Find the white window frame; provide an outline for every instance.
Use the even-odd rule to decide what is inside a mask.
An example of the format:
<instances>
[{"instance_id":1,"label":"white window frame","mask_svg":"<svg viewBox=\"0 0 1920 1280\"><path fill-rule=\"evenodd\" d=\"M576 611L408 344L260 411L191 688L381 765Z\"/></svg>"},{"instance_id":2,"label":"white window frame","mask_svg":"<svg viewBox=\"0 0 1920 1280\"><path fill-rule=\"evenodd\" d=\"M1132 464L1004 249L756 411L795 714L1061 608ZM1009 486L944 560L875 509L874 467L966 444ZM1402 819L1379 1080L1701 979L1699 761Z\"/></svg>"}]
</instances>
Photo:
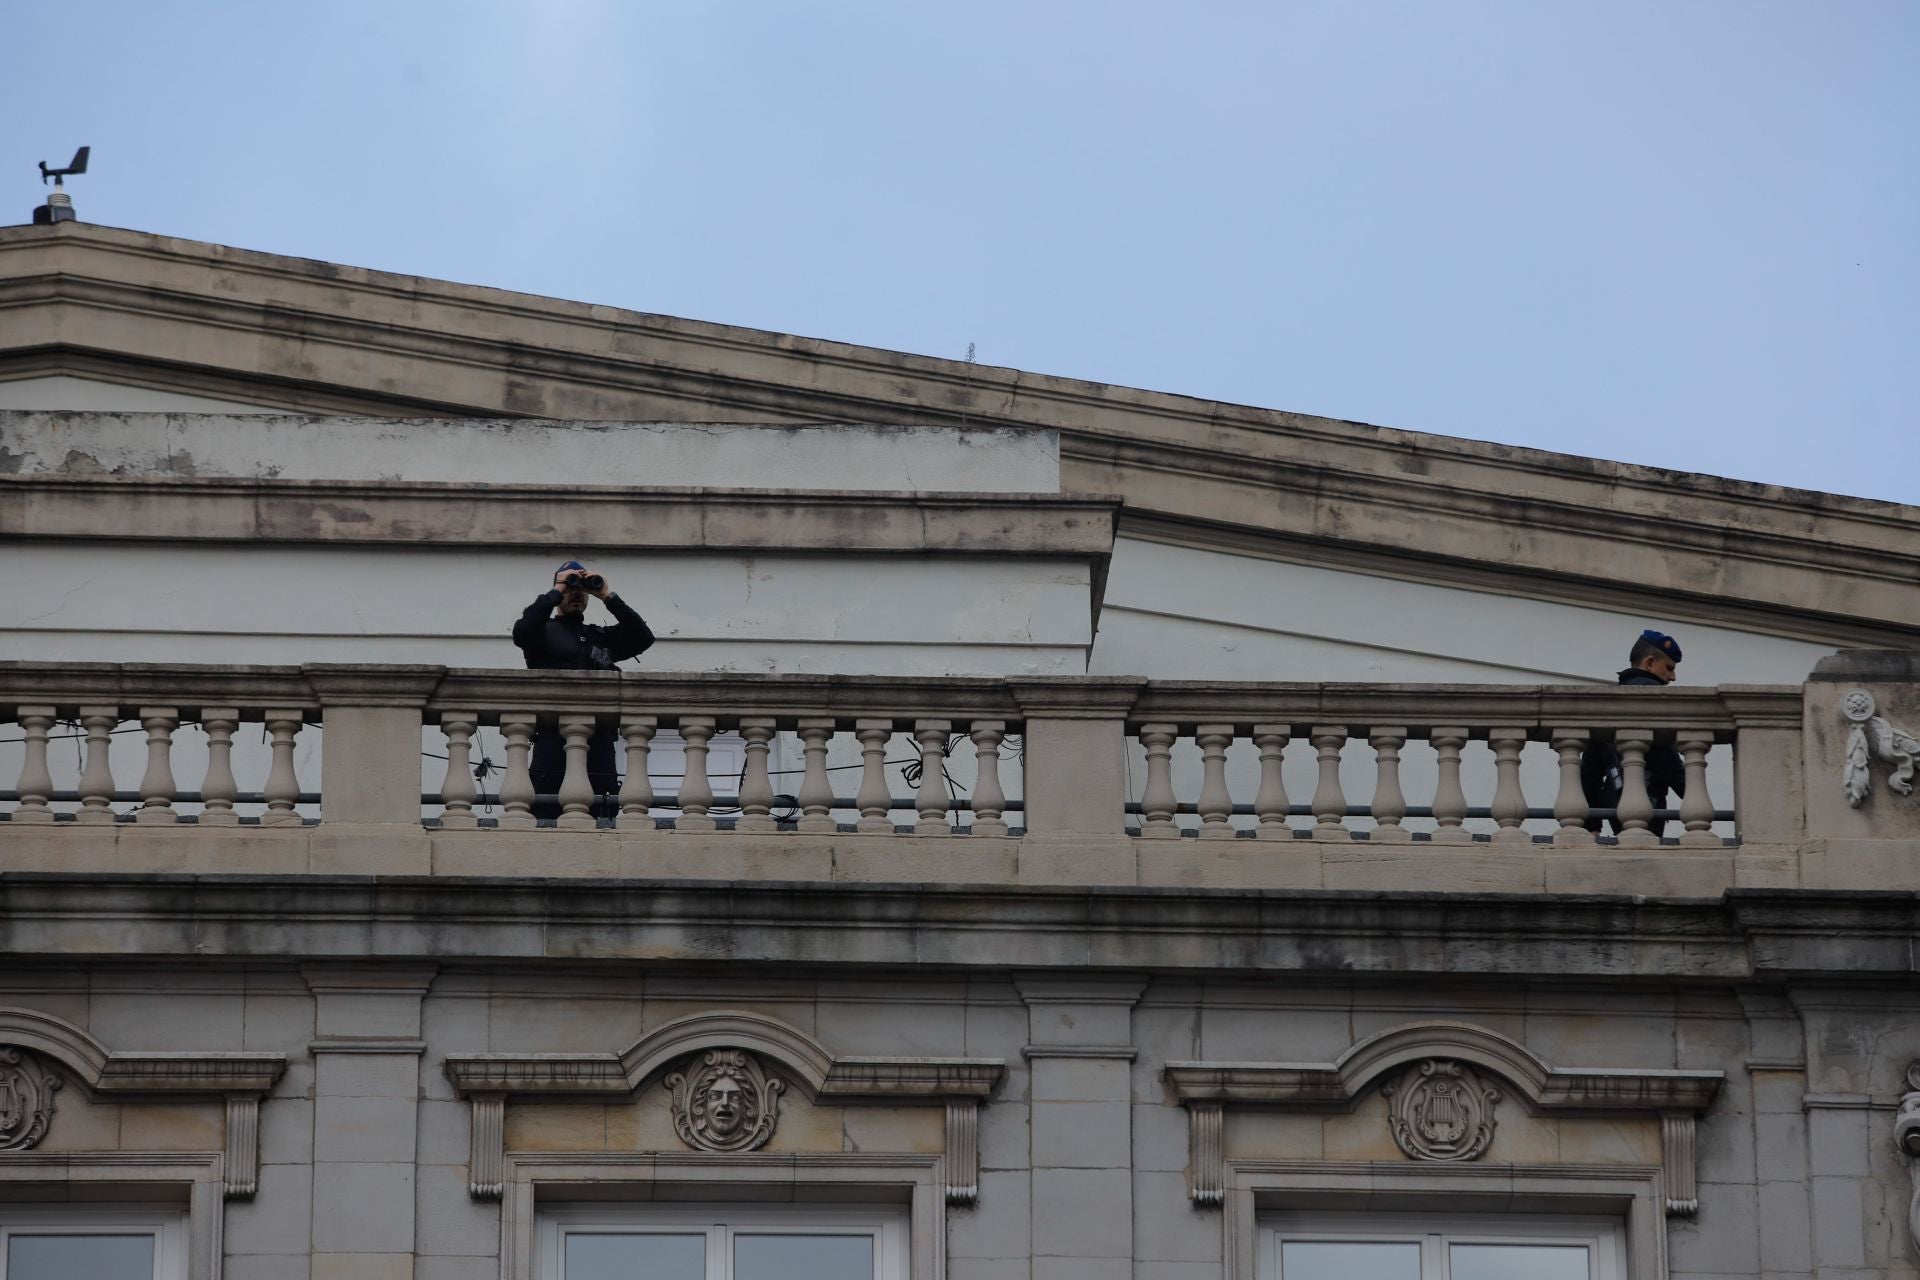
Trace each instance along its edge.
<instances>
[{"instance_id":1,"label":"white window frame","mask_svg":"<svg viewBox=\"0 0 1920 1280\"><path fill-rule=\"evenodd\" d=\"M617 1234L706 1235L706 1280L732 1280L732 1242L738 1234L827 1235L867 1235L872 1237L876 1280L910 1280L908 1215L903 1207L880 1205L791 1204L753 1205L734 1203L677 1204L569 1204L540 1209L536 1229L536 1274L540 1280L568 1280L563 1271L566 1239L575 1234Z\"/></svg>"},{"instance_id":2,"label":"white window frame","mask_svg":"<svg viewBox=\"0 0 1920 1280\"><path fill-rule=\"evenodd\" d=\"M175 1205L104 1203L83 1205L0 1204L0 1280L6 1280L11 1239L15 1236L49 1235L145 1235L154 1239L154 1280L186 1280L188 1273L188 1225L186 1212Z\"/></svg>"},{"instance_id":3,"label":"white window frame","mask_svg":"<svg viewBox=\"0 0 1920 1280\"><path fill-rule=\"evenodd\" d=\"M1518 1213L1478 1215L1424 1213L1288 1211L1259 1217L1257 1257L1259 1280L1287 1280L1281 1269L1281 1249L1286 1242L1417 1243L1421 1249L1421 1280L1450 1280L1450 1244L1515 1244L1581 1246L1588 1250L1590 1280L1627 1280L1625 1225L1621 1219L1595 1216L1549 1216Z\"/></svg>"}]
</instances>

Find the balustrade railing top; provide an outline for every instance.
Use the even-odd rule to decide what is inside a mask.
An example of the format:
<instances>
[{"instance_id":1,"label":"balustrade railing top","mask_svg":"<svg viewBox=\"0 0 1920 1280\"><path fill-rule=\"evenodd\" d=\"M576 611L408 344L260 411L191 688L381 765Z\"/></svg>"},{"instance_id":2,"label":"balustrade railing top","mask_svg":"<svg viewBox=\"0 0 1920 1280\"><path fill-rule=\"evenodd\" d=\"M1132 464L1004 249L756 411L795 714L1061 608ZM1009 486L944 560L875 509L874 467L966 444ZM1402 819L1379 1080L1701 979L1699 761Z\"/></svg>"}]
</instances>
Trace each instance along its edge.
<instances>
[{"instance_id":1,"label":"balustrade railing top","mask_svg":"<svg viewBox=\"0 0 1920 1280\"><path fill-rule=\"evenodd\" d=\"M679 831L895 832L891 810L912 807L918 834L1007 834L1006 814L1023 814L1027 835L1254 838L1587 844L1608 828L1625 844L1658 844L1668 815L1680 822L1679 844L1721 845L1747 815L1713 805L1715 792L1730 798L1742 754L1763 741L1768 769L1798 755L1802 685L1703 688L1159 681L1120 677L943 677L659 672L586 673L353 664L245 667L0 662L0 709L19 726L17 789L1 803L13 821L238 822L236 805L264 804L260 821L431 822L446 829L484 825L479 811L496 805L500 827L672 826ZM258 722L269 759L259 791L241 790L234 773L235 730ZM144 734L145 772L132 799L113 785L112 738ZM198 792L175 782L176 735L197 722L196 736ZM49 744L65 736L85 740L64 786L53 777ZM1602 763L1617 803L1594 800L1596 760ZM838 795L832 775L858 770L858 795ZM1660 810L1663 779L1680 794L1677 814ZM421 777L421 755L445 761L444 777ZM303 791L295 768L323 776L317 791ZM1553 787L1551 809L1527 803Z\"/></svg>"}]
</instances>

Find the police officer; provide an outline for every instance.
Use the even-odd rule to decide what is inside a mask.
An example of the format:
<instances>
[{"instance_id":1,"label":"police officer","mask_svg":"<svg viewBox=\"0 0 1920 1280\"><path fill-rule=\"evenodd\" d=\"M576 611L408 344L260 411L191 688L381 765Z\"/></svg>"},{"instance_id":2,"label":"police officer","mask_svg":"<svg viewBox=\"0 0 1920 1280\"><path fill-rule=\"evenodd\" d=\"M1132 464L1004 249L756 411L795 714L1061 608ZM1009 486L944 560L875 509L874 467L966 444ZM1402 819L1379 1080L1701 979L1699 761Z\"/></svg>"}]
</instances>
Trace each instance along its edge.
<instances>
[{"instance_id":1,"label":"police officer","mask_svg":"<svg viewBox=\"0 0 1920 1280\"><path fill-rule=\"evenodd\" d=\"M1629 666L1616 674L1620 685L1665 686L1674 680L1683 654L1676 639L1654 629L1644 630L1630 649ZM1610 743L1595 743L1583 753L1581 765L1582 789L1590 807L1617 809L1624 787L1618 752ZM1673 747L1659 744L1648 749L1645 764L1646 790L1655 809L1665 808L1668 791L1683 797L1685 788L1685 765ZM1588 828L1599 831L1600 819L1589 819Z\"/></svg>"},{"instance_id":2,"label":"police officer","mask_svg":"<svg viewBox=\"0 0 1920 1280\"><path fill-rule=\"evenodd\" d=\"M567 560L555 572L551 589L535 599L512 626L512 638L530 669L597 670L612 671L618 662L641 654L654 643L655 637L642 617L612 591L605 578L577 560ZM564 743L556 731L543 727L535 734L530 771L535 792L543 796L556 794L564 775ZM598 798L612 795L617 785L613 734L599 730L589 740L588 761L589 779L596 795L595 814L610 810L610 802ZM612 627L584 622L588 596L601 600L616 621ZM557 817L557 801L536 801L534 817Z\"/></svg>"}]
</instances>

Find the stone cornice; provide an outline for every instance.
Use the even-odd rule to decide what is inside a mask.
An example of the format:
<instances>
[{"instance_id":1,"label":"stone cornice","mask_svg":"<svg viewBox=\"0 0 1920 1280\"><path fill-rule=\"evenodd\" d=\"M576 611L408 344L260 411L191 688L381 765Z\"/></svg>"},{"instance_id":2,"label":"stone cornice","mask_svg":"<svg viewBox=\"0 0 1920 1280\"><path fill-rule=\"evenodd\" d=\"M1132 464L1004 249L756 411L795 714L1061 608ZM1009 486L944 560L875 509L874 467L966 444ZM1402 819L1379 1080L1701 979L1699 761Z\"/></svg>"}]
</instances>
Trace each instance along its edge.
<instances>
[{"instance_id":1,"label":"stone cornice","mask_svg":"<svg viewBox=\"0 0 1920 1280\"><path fill-rule=\"evenodd\" d=\"M0 229L0 308L8 309L15 358L0 351L0 366L50 368L50 349L91 361L117 357L133 370L163 368L281 391L289 405L341 397L462 413L634 420L823 421L1050 426L1062 430L1063 481L1070 490L1124 494L1129 508L1183 523L1199 536L1270 537L1518 575L1578 582L1633 582L1701 609L1720 602L1804 636L1828 621L1855 642L1920 633L1920 515L1907 507L1406 432L334 266L79 224Z\"/></svg>"},{"instance_id":2,"label":"stone cornice","mask_svg":"<svg viewBox=\"0 0 1920 1280\"><path fill-rule=\"evenodd\" d=\"M646 546L654 552L792 552L1075 557L1105 561L1111 552L1119 499L1098 496L656 489L246 479L29 474L0 477L0 537L273 542L386 545L439 544L522 546L532 524L551 531L549 540L580 548Z\"/></svg>"},{"instance_id":3,"label":"stone cornice","mask_svg":"<svg viewBox=\"0 0 1920 1280\"><path fill-rule=\"evenodd\" d=\"M1004 1062L997 1059L837 1056L812 1037L778 1020L750 1012L723 1010L690 1015L662 1025L620 1053L496 1053L448 1055L443 1069L460 1096L486 1095L612 1097L633 1094L670 1065L692 1053L715 1048L747 1049L777 1064L814 1099L840 1101L982 1099L990 1095L1007 1073Z\"/></svg>"},{"instance_id":4,"label":"stone cornice","mask_svg":"<svg viewBox=\"0 0 1920 1280\"><path fill-rule=\"evenodd\" d=\"M1788 980L1909 983L1920 967L1920 894L1736 890L1712 900L1660 900L1512 894L1065 888L989 889L911 885L649 881L567 881L281 876L104 875L13 873L0 880L0 955L52 958L154 957L368 959L417 959L463 956L476 962L658 964L732 963L936 971L998 971L1015 955L1023 972L1050 966L1081 971L1377 975L1407 980L1508 981L1517 976L1648 983L1742 984Z\"/></svg>"},{"instance_id":5,"label":"stone cornice","mask_svg":"<svg viewBox=\"0 0 1920 1280\"><path fill-rule=\"evenodd\" d=\"M1431 1021L1391 1029L1359 1042L1333 1063L1168 1062L1163 1073L1176 1101L1271 1105L1275 1107L1352 1109L1381 1075L1425 1058L1459 1059L1493 1071L1518 1089L1533 1110L1544 1112L1705 1112L1724 1082L1724 1072L1659 1069L1585 1069L1552 1067L1518 1042L1482 1027L1463 1022Z\"/></svg>"}]
</instances>

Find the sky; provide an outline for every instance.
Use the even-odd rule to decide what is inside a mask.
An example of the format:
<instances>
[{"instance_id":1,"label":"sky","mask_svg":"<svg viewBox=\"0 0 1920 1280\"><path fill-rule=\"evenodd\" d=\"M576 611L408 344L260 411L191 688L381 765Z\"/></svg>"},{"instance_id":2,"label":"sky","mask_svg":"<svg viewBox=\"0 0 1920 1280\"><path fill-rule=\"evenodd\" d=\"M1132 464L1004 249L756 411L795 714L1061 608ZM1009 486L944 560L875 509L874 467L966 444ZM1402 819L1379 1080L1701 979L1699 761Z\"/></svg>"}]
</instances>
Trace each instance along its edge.
<instances>
[{"instance_id":1,"label":"sky","mask_svg":"<svg viewBox=\"0 0 1920 1280\"><path fill-rule=\"evenodd\" d=\"M1329 417L1920 504L1920 4L1910 0L1331 0L935 4L890 0L645 3L640 0L331 0L327 3L7 3L8 105L0 124L0 185L20 222L43 197L36 165L92 145L92 169L69 187L82 220L304 257L954 358Z\"/></svg>"}]
</instances>

